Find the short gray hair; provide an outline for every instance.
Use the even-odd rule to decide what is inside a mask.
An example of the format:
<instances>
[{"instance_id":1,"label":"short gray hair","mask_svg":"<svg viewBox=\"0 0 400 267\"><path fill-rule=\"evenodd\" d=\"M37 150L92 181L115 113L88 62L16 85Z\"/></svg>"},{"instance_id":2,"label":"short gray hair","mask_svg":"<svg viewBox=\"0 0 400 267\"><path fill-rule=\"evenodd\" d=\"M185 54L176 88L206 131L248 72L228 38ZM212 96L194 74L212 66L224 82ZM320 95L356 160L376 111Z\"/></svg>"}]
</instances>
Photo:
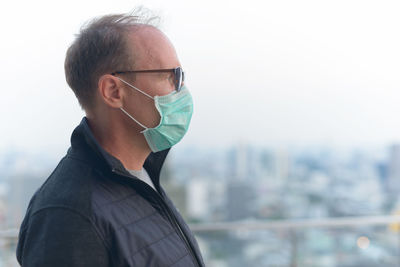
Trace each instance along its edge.
<instances>
[{"instance_id":1,"label":"short gray hair","mask_svg":"<svg viewBox=\"0 0 400 267\"><path fill-rule=\"evenodd\" d=\"M94 18L82 26L79 33L67 51L64 65L65 71L66 81L75 94L82 108L85 110L91 107L94 103L93 99L97 88L99 78L104 74L119 70L134 68L134 60L135 56L128 52L127 41L127 35L134 27L141 26L147 26L158 27L159 17L154 15L148 10L141 7L129 13L125 14L115 14Z\"/></svg>"}]
</instances>

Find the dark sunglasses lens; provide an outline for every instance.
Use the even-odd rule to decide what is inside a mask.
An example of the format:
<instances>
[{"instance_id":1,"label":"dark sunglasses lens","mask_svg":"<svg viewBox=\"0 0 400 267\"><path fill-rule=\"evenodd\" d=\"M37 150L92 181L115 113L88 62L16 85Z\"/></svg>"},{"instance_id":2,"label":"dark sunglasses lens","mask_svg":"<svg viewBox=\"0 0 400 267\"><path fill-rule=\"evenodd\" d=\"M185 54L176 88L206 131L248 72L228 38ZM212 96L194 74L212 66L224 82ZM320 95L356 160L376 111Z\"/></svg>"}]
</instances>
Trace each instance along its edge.
<instances>
[{"instance_id":1,"label":"dark sunglasses lens","mask_svg":"<svg viewBox=\"0 0 400 267\"><path fill-rule=\"evenodd\" d=\"M180 91L181 90L182 82L182 68L179 67L175 69L175 79L176 91Z\"/></svg>"}]
</instances>

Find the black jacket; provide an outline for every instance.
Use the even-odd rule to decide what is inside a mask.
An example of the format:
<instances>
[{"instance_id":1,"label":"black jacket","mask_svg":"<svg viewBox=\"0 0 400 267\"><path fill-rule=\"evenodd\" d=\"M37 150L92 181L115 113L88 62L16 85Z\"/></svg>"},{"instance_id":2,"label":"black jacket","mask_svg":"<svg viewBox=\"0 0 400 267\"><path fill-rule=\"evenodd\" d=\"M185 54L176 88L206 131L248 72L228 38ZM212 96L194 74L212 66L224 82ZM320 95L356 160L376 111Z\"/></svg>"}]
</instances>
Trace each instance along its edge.
<instances>
[{"instance_id":1,"label":"black jacket","mask_svg":"<svg viewBox=\"0 0 400 267\"><path fill-rule=\"evenodd\" d=\"M74 131L71 138L71 147L50 176L32 197L27 212L20 229L17 251L18 262L23 266L75 267L132 266L136 267L165 266L183 267L205 266L197 243L192 233L160 185L159 174L168 150L150 154L144 165L158 192L144 182L129 174L120 161L102 149L93 136L85 118Z\"/></svg>"}]
</instances>

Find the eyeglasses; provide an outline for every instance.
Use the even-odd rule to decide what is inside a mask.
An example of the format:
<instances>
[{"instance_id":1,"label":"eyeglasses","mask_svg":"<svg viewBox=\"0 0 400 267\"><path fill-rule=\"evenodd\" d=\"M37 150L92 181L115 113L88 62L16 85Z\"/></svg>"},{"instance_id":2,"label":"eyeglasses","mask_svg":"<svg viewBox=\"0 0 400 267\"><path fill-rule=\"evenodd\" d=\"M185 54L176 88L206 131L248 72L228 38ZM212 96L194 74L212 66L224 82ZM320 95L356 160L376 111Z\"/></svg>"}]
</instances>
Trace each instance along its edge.
<instances>
[{"instance_id":1,"label":"eyeglasses","mask_svg":"<svg viewBox=\"0 0 400 267\"><path fill-rule=\"evenodd\" d=\"M117 71L110 74L112 75L128 73L149 73L168 72L173 72L174 76L174 80L175 90L179 92L181 90L184 79L185 78L183 69L180 67L176 67L178 68L168 69L160 69L146 70L142 70L122 71Z\"/></svg>"}]
</instances>

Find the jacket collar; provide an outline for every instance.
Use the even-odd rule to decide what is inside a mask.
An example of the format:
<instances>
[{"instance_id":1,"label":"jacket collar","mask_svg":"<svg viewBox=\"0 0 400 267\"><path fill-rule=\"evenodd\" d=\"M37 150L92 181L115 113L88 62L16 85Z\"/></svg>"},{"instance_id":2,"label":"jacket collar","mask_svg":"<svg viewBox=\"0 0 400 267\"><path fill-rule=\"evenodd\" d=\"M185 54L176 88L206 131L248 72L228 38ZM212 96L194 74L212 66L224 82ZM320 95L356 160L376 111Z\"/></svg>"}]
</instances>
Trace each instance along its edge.
<instances>
[{"instance_id":1,"label":"jacket collar","mask_svg":"<svg viewBox=\"0 0 400 267\"><path fill-rule=\"evenodd\" d=\"M87 118L85 116L79 125L74 130L71 137L71 147L68 154L81 159L87 160L96 165L103 169L105 168L111 171L127 176L133 177L124 167L120 160L113 156L102 148L95 138L88 124ZM159 179L162 166L170 149L167 149L156 153L152 152L150 154L145 161L144 166L155 186L159 189L160 183Z\"/></svg>"}]
</instances>

